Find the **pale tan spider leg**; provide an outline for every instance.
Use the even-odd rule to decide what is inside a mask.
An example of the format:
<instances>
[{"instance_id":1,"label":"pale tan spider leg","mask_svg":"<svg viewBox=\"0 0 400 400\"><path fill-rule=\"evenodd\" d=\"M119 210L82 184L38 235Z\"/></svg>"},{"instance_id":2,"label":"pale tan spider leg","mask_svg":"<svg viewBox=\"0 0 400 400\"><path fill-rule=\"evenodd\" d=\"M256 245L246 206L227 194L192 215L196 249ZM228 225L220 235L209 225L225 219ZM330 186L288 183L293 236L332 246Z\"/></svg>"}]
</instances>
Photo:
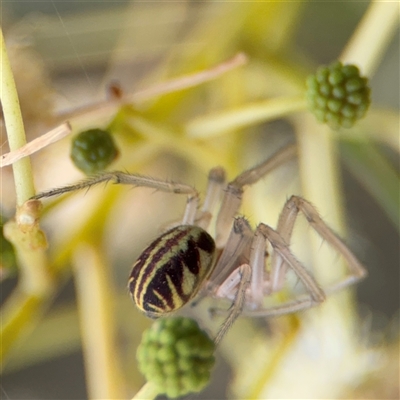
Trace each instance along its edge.
<instances>
[{"instance_id":1,"label":"pale tan spider leg","mask_svg":"<svg viewBox=\"0 0 400 400\"><path fill-rule=\"evenodd\" d=\"M237 217L234 221L228 241L220 256L208 281L198 293L194 302L192 302L192 306L196 305L206 296L210 293L216 297L228 297L229 292L231 300L234 300L236 293L236 289L240 282L239 268L235 266L247 263L249 259L250 249L254 234L250 226L244 217ZM232 289L229 285L229 281L233 285Z\"/></svg>"},{"instance_id":2,"label":"pale tan spider leg","mask_svg":"<svg viewBox=\"0 0 400 400\"><path fill-rule=\"evenodd\" d=\"M241 315L248 317L264 317L262 318L275 317L290 314L306 310L321 303L315 301L308 295L302 295L293 300L277 306L264 309L245 310ZM222 310L218 310L214 310L214 314L221 314L224 312Z\"/></svg>"},{"instance_id":3,"label":"pale tan spider leg","mask_svg":"<svg viewBox=\"0 0 400 400\"><path fill-rule=\"evenodd\" d=\"M317 303L324 301L325 297L324 291L319 286L312 275L292 253L287 242L278 231L261 222L257 228L256 235L260 234L271 243L273 249L273 253L276 252L284 261L288 266L292 268L309 293L313 301ZM272 264L270 268L275 268ZM271 258L275 258L273 254ZM272 292L275 288L271 288Z\"/></svg>"},{"instance_id":4,"label":"pale tan spider leg","mask_svg":"<svg viewBox=\"0 0 400 400\"><path fill-rule=\"evenodd\" d=\"M210 170L208 177L208 182L206 191L206 195L200 212L195 221L196 225L206 230L209 225L214 211L222 196L226 180L226 175L225 170L221 167L215 167Z\"/></svg>"},{"instance_id":5,"label":"pale tan spider leg","mask_svg":"<svg viewBox=\"0 0 400 400\"><path fill-rule=\"evenodd\" d=\"M233 324L240 314L241 314L246 300L245 295L250 284L252 271L250 265L246 264L242 264L238 269L239 274L240 278L239 285L235 299L232 305L228 311L228 315L224 322L220 328L214 340L215 344L218 345L219 343Z\"/></svg>"},{"instance_id":6,"label":"pale tan spider leg","mask_svg":"<svg viewBox=\"0 0 400 400\"><path fill-rule=\"evenodd\" d=\"M110 181L114 182L116 184L125 184L140 187L146 187L171 193L183 194L187 194L187 202L183 219L181 224L193 224L194 222L199 202L199 195L195 188L189 185L169 181L165 181L139 175L132 174L116 171L111 172L107 172L97 175L88 178L75 184L49 190L38 194L32 197L32 199L39 199L54 196L87 188L88 189L93 186L104 182L106 183Z\"/></svg>"},{"instance_id":7,"label":"pale tan spider leg","mask_svg":"<svg viewBox=\"0 0 400 400\"><path fill-rule=\"evenodd\" d=\"M248 293L246 295L246 306L248 307L257 308L262 306L264 295L264 288L266 280L265 262L266 248L266 241L263 235L255 234L251 231L251 237L245 243L250 254L248 263L251 267L251 275ZM225 266L225 271L231 271L230 275L223 280L222 282L218 280L218 286L214 286L214 296L218 298L224 298L232 300L236 298L238 291L237 287L240 283L241 275L238 268L232 269L234 263L238 266L238 258L237 255L231 263L229 259L225 260L230 264ZM228 248L234 245L234 241L231 241L232 234L227 243ZM212 276L213 284L215 281L214 275ZM244 236L242 236L242 242L244 242Z\"/></svg>"},{"instance_id":8,"label":"pale tan spider leg","mask_svg":"<svg viewBox=\"0 0 400 400\"><path fill-rule=\"evenodd\" d=\"M265 317L282 315L299 311L315 306L324 300L325 294L312 276L290 251L289 244L295 221L300 211L304 214L307 220L322 238L328 241L331 246L343 256L348 263L351 275L335 284L328 287L325 293L331 293L352 284L366 276L366 270L344 243L328 226L321 218L313 205L299 196L293 196L286 202L279 218L278 229L276 230L262 223L258 226L252 246L252 252L250 256L250 264L252 271L252 276L249 286L249 296L246 300L247 306L256 307L261 305L260 300L261 293L265 284L265 279L262 288L256 286L264 269L263 257L265 256L265 248L257 237L263 237L271 243L273 250L271 265L271 275L266 283L271 285L268 291L273 292L281 290L284 276L286 272L286 265L292 268L310 294L300 296L296 299L275 307L271 307L267 309L246 309L243 315L255 317ZM231 275L219 289L217 293L218 297L232 298L233 292L238 283L238 273L234 270ZM212 309L213 314L220 314L225 312L219 309Z\"/></svg>"},{"instance_id":9,"label":"pale tan spider leg","mask_svg":"<svg viewBox=\"0 0 400 400\"><path fill-rule=\"evenodd\" d=\"M284 241L289 244L295 221L300 211L301 211L309 223L317 233L333 247L337 252L343 256L350 270L350 275L337 283L332 285L325 289L325 293L330 293L341 289L347 286L351 285L365 277L367 273L365 269L355 256L345 244L322 219L313 205L306 200L298 196L292 196L287 200L279 218L277 229ZM272 291L280 290L283 284L283 277L285 273L285 267L282 262L283 261L278 252L272 255L271 268Z\"/></svg>"},{"instance_id":10,"label":"pale tan spider leg","mask_svg":"<svg viewBox=\"0 0 400 400\"><path fill-rule=\"evenodd\" d=\"M243 190L244 186L254 184L271 171L293 158L296 154L296 145L288 145L260 164L252 168L245 171L239 175L232 181L228 185L222 202L220 211L217 217L216 228L216 242L217 248L223 248L227 242L233 218L235 217L241 205Z\"/></svg>"},{"instance_id":11,"label":"pale tan spider leg","mask_svg":"<svg viewBox=\"0 0 400 400\"><path fill-rule=\"evenodd\" d=\"M231 274L234 269L237 270L234 266L249 262L251 244L253 240L254 234L247 220L243 217L237 217L234 221L228 240L223 250L211 276L209 285L207 287L208 289L215 293L219 290L222 290L221 286Z\"/></svg>"},{"instance_id":12,"label":"pale tan spider leg","mask_svg":"<svg viewBox=\"0 0 400 400\"><path fill-rule=\"evenodd\" d=\"M239 315L242 311L244 316L256 316L263 317L279 315L295 312L314 306L324 301L325 297L324 291L320 287L313 277L295 256L291 252L288 245L278 232L267 225L261 223L257 228L252 245L250 257L251 276L250 281L246 286L248 293L239 293L242 288L241 282L236 290L235 296L234 307L242 307L235 311L235 315ZM273 248L294 271L304 285L309 294L308 296L303 296L293 301L288 302L272 308L262 309L263 296L265 263L265 243L267 239L270 242ZM236 271L233 271L230 277L221 287L218 292L219 297L225 296L229 298L232 296L232 289L238 284ZM221 314L226 313L226 310L216 308L209 311L213 314ZM244 297L245 301L237 302L236 300L237 296ZM243 312L244 305L254 309L247 309Z\"/></svg>"}]
</instances>

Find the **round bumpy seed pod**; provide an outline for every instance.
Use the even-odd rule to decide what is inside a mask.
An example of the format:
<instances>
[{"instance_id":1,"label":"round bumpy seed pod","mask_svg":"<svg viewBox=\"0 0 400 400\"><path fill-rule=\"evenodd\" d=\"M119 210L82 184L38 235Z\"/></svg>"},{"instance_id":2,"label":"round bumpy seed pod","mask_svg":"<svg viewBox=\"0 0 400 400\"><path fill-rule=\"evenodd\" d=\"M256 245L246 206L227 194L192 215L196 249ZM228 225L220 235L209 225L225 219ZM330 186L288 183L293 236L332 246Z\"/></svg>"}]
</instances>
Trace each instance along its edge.
<instances>
[{"instance_id":1,"label":"round bumpy seed pod","mask_svg":"<svg viewBox=\"0 0 400 400\"><path fill-rule=\"evenodd\" d=\"M326 123L334 129L338 129L339 127L350 128L356 121L364 116L370 104L370 89L368 85L368 79L360 76L359 69L353 65L344 65L340 62L335 62L328 66L323 66L318 69L315 75L308 76L306 96L310 108L320 122Z\"/></svg>"},{"instance_id":2,"label":"round bumpy seed pod","mask_svg":"<svg viewBox=\"0 0 400 400\"><path fill-rule=\"evenodd\" d=\"M157 320L150 329L144 332L141 343L138 348L137 353L138 365L140 370L149 382L156 386L159 394L165 394L171 398L179 397L191 392L199 392L209 383L210 373L215 361L213 354L215 349L214 343L205 332L201 330L196 322L188 318L176 317Z\"/></svg>"},{"instance_id":3,"label":"round bumpy seed pod","mask_svg":"<svg viewBox=\"0 0 400 400\"><path fill-rule=\"evenodd\" d=\"M118 151L112 138L109 132L101 129L91 129L80 133L73 139L70 156L76 167L78 168L87 174L91 174L99 172L105 169L118 155Z\"/></svg>"}]
</instances>

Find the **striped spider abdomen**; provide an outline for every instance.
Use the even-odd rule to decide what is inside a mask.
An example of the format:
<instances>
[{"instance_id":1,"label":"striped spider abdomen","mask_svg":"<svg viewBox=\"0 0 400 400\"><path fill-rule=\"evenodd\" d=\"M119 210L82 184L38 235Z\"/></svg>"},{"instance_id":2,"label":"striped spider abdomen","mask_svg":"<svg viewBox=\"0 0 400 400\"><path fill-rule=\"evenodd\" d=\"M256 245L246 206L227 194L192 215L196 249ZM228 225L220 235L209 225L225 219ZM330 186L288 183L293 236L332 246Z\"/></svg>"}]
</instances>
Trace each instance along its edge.
<instances>
[{"instance_id":1,"label":"striped spider abdomen","mask_svg":"<svg viewBox=\"0 0 400 400\"><path fill-rule=\"evenodd\" d=\"M202 228L191 225L183 225L172 228L153 241L141 254L133 266L128 283L128 287L132 297L138 308L145 313L148 317L155 318L168 314L180 308L194 298L203 283L210 275L214 265L215 243L212 237Z\"/></svg>"}]
</instances>

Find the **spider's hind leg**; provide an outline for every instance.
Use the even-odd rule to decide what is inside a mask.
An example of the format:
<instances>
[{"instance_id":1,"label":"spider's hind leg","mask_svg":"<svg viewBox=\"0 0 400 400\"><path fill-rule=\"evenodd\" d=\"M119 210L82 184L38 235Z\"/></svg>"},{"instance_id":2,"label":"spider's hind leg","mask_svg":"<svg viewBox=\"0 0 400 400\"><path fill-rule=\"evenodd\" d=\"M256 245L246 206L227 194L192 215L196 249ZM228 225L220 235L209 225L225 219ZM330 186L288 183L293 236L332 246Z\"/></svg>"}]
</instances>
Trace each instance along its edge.
<instances>
[{"instance_id":1,"label":"spider's hind leg","mask_svg":"<svg viewBox=\"0 0 400 400\"><path fill-rule=\"evenodd\" d=\"M336 291L353 284L365 277L367 273L364 267L346 245L322 219L314 206L308 201L298 196L292 195L286 202L280 215L277 228L277 231L286 243L289 244L293 229L296 219L300 212L304 215L308 222L317 233L335 250L344 257L349 269L350 274L346 277L338 282L326 288L325 291L329 293ZM271 261L272 269L271 273L273 281L277 282L277 289L282 283L279 277L283 274L279 271L286 268L282 262L282 258L279 252L275 252Z\"/></svg>"},{"instance_id":2,"label":"spider's hind leg","mask_svg":"<svg viewBox=\"0 0 400 400\"><path fill-rule=\"evenodd\" d=\"M231 325L232 317L236 318L241 314L246 316L263 317L282 315L295 312L312 307L324 301L325 294L313 277L291 252L287 243L280 233L261 222L257 228L252 241L249 260L249 264L244 264L232 272L231 276L222 284L218 294L222 297L232 298L232 293L235 293L232 306L228 311L228 315L218 335L226 333L226 324ZM278 253L273 259L282 261L293 269L307 290L308 294L277 306L268 308L263 308L264 295L277 290L270 275L265 271L266 242L271 242L273 253ZM211 310L211 314L225 314L226 310L216 308ZM286 273L282 269L279 273Z\"/></svg>"}]
</instances>

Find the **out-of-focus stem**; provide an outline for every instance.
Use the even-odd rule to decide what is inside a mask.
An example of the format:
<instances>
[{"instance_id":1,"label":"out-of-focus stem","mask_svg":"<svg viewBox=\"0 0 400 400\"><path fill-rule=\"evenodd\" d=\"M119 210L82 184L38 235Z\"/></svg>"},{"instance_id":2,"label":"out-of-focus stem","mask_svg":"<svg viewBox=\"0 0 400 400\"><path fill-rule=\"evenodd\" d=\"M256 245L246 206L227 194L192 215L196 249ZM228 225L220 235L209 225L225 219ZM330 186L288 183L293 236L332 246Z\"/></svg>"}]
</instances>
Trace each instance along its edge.
<instances>
[{"instance_id":1,"label":"out-of-focus stem","mask_svg":"<svg viewBox=\"0 0 400 400\"><path fill-rule=\"evenodd\" d=\"M113 316L112 306L113 302L111 280L107 273L107 267L104 262L104 258L95 250L94 246L87 244L82 244L75 252L73 261L83 345L88 393L89 399L115 399L124 398L122 391L123 382L116 345L116 339L114 330L116 325Z\"/></svg>"},{"instance_id":2,"label":"out-of-focus stem","mask_svg":"<svg viewBox=\"0 0 400 400\"><path fill-rule=\"evenodd\" d=\"M51 130L45 134L35 139L23 146L14 151L2 155L0 159L0 168L16 163L17 161L34 153L39 151L45 147L59 140L60 140L71 132L71 128L68 123L64 123Z\"/></svg>"},{"instance_id":3,"label":"out-of-focus stem","mask_svg":"<svg viewBox=\"0 0 400 400\"><path fill-rule=\"evenodd\" d=\"M49 269L45 250L47 246L46 238L40 229L38 221L38 215L40 211L40 201L32 200L24 203L17 211L16 218L9 221L4 225L4 235L14 246L20 270L20 275L18 285L1 310L1 321L0 332L2 340L1 353L2 365L5 358L22 337L26 335L40 318L43 311L52 295L54 287L54 278Z\"/></svg>"},{"instance_id":4,"label":"out-of-focus stem","mask_svg":"<svg viewBox=\"0 0 400 400\"><path fill-rule=\"evenodd\" d=\"M200 117L193 120L187 124L185 129L189 137L194 138L208 138L216 136L259 123L278 118L282 116L306 109L306 100L301 96L297 96L299 97L270 99L250 104L230 110Z\"/></svg>"},{"instance_id":5,"label":"out-of-focus stem","mask_svg":"<svg viewBox=\"0 0 400 400\"><path fill-rule=\"evenodd\" d=\"M312 115L306 115L299 120L299 125L297 139L302 192L304 196L315 204L319 212L326 222L337 232L342 236L344 233L344 221L339 172L340 169L338 164L337 147L329 128L325 126L318 126L317 130L316 125ZM335 264L335 268L324 268L327 258L325 246L321 249L321 239L312 240L313 248L313 264L318 275L316 278L326 282L340 275L338 272L339 265Z\"/></svg>"},{"instance_id":6,"label":"out-of-focus stem","mask_svg":"<svg viewBox=\"0 0 400 400\"><path fill-rule=\"evenodd\" d=\"M0 29L0 82L0 96L8 139L10 151L14 151L26 144L26 140L22 117L16 88L13 75L7 53L2 30ZM30 161L29 158L24 158L12 164L17 200L17 204L20 206L34 194L34 187Z\"/></svg>"},{"instance_id":7,"label":"out-of-focus stem","mask_svg":"<svg viewBox=\"0 0 400 400\"><path fill-rule=\"evenodd\" d=\"M300 171L304 196L316 203L322 216L335 230L342 234L344 229L342 204L337 153L336 143L332 134L328 128L322 126L317 129L310 116L305 116L299 125L298 134L299 157ZM394 32L393 28L398 17L398 4L393 4L378 2L373 2L370 6L344 51L340 59L345 62L351 61L360 66L364 73L373 71L380 60L386 45L389 43L390 34ZM320 241L313 241L313 261L315 266L323 265L324 257L324 251L320 247ZM324 279L338 272L323 268ZM379 33L377 33L376 26L380 26ZM373 31L374 37L370 36Z\"/></svg>"},{"instance_id":8,"label":"out-of-focus stem","mask_svg":"<svg viewBox=\"0 0 400 400\"><path fill-rule=\"evenodd\" d=\"M30 294L25 292L19 288L17 288L11 297L2 308L1 319L1 329L0 366L0 372L4 369L7 357L18 342L29 334L41 316L45 308L46 304L44 297Z\"/></svg>"},{"instance_id":9,"label":"out-of-focus stem","mask_svg":"<svg viewBox=\"0 0 400 400\"><path fill-rule=\"evenodd\" d=\"M190 88L215 79L235 68L242 66L247 62L247 56L243 53L237 53L234 57L211 68L176 78L167 81L129 95L125 95L118 101L114 101L106 100L98 103L92 104L64 113L59 114L56 120L60 122L70 118L74 122L75 118L87 118L91 117L91 119L101 118L108 114L113 113L124 104L136 104L170 93Z\"/></svg>"},{"instance_id":10,"label":"out-of-focus stem","mask_svg":"<svg viewBox=\"0 0 400 400\"><path fill-rule=\"evenodd\" d=\"M132 399L133 400L150 400L154 399L160 394L154 385L150 383L146 383Z\"/></svg>"},{"instance_id":11,"label":"out-of-focus stem","mask_svg":"<svg viewBox=\"0 0 400 400\"><path fill-rule=\"evenodd\" d=\"M374 73L386 49L392 38L395 31L399 24L399 17L400 7L399 2L395 1L392 2L388 1L384 2L375 0L371 4L363 18L343 52L340 58L343 63L353 63L361 67L363 73L370 76Z\"/></svg>"}]
</instances>

